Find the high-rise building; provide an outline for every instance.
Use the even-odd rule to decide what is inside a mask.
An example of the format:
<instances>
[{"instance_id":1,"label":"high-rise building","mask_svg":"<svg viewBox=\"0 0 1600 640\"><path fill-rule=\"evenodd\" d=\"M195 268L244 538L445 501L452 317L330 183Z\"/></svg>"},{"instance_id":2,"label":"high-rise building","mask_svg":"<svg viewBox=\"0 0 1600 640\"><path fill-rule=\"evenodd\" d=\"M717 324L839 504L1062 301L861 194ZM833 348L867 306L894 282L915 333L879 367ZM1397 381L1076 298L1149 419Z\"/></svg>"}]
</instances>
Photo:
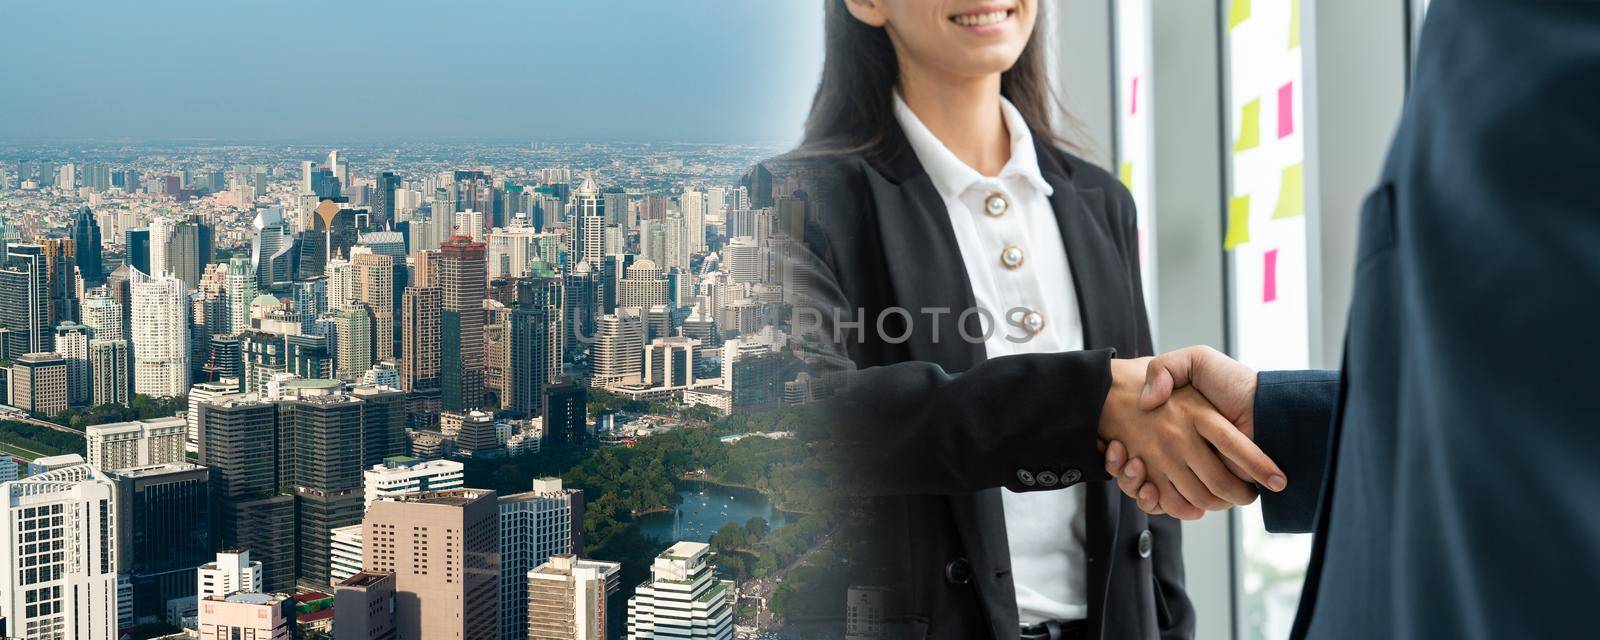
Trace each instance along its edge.
<instances>
[{"instance_id":1,"label":"high-rise building","mask_svg":"<svg viewBox=\"0 0 1600 640\"><path fill-rule=\"evenodd\" d=\"M454 438L457 451L463 455L480 456L493 453L501 448L502 444L498 436L493 414L485 411L472 410L463 413L445 412L441 414L441 429Z\"/></svg>"},{"instance_id":2,"label":"high-rise building","mask_svg":"<svg viewBox=\"0 0 1600 640\"><path fill-rule=\"evenodd\" d=\"M131 585L131 611L122 611L124 617L131 616L135 624L154 623L164 618L169 601L195 597L196 568L210 558L213 547L210 525L209 469L185 462L176 462L122 469L108 473L116 488L116 512L115 529L119 540L118 571Z\"/></svg>"},{"instance_id":3,"label":"high-rise building","mask_svg":"<svg viewBox=\"0 0 1600 640\"><path fill-rule=\"evenodd\" d=\"M258 279L255 266L248 258L241 256L232 257L227 265L226 288L229 328L227 333L234 334L242 333L250 328L250 307L257 296L258 288Z\"/></svg>"},{"instance_id":4,"label":"high-rise building","mask_svg":"<svg viewBox=\"0 0 1600 640\"><path fill-rule=\"evenodd\" d=\"M288 284L295 277L294 264L296 249L293 228L284 217L282 207L266 207L259 210L252 222L251 260L257 276L259 287L272 288Z\"/></svg>"},{"instance_id":5,"label":"high-rise building","mask_svg":"<svg viewBox=\"0 0 1600 640\"><path fill-rule=\"evenodd\" d=\"M385 171L377 174L373 191L373 198L370 204L371 216L370 227L377 229L391 229L395 220L396 209L395 202L396 193L401 181L400 177L394 173Z\"/></svg>"},{"instance_id":6,"label":"high-rise building","mask_svg":"<svg viewBox=\"0 0 1600 640\"><path fill-rule=\"evenodd\" d=\"M139 278L129 283L132 302L132 349L134 358L133 377L135 393L155 397L175 397L183 394L189 388L189 322L186 316L186 296L183 282L171 276Z\"/></svg>"},{"instance_id":7,"label":"high-rise building","mask_svg":"<svg viewBox=\"0 0 1600 640\"><path fill-rule=\"evenodd\" d=\"M220 548L246 550L262 565L264 588L270 590L292 589L296 579L295 502L293 496L279 494L286 474L280 470L285 450L292 444L279 434L276 404L244 395L216 397L199 405L200 419L199 463L210 469L216 541Z\"/></svg>"},{"instance_id":8,"label":"high-rise building","mask_svg":"<svg viewBox=\"0 0 1600 640\"><path fill-rule=\"evenodd\" d=\"M393 456L363 471L364 497L364 507L369 508L376 501L386 496L427 492L459 488L464 487L464 465L460 462L449 460L424 461L408 456Z\"/></svg>"},{"instance_id":9,"label":"high-rise building","mask_svg":"<svg viewBox=\"0 0 1600 640\"><path fill-rule=\"evenodd\" d=\"M100 283L104 278L101 231L94 215L88 207L82 207L73 217L70 231L75 249L76 266L85 282L91 286Z\"/></svg>"},{"instance_id":10,"label":"high-rise building","mask_svg":"<svg viewBox=\"0 0 1600 640\"><path fill-rule=\"evenodd\" d=\"M651 568L651 578L637 586L634 596L628 600L627 637L631 640L647 640L661 638L702 638L731 639L733 635L733 608L736 600L732 581L717 579L710 557L710 546L704 543L679 541L658 555Z\"/></svg>"},{"instance_id":11,"label":"high-rise building","mask_svg":"<svg viewBox=\"0 0 1600 640\"><path fill-rule=\"evenodd\" d=\"M371 385L360 385L350 389L349 394L362 402L362 456L360 464L363 470L405 453L406 448L407 398L405 393L395 388Z\"/></svg>"},{"instance_id":12,"label":"high-rise building","mask_svg":"<svg viewBox=\"0 0 1600 640\"><path fill-rule=\"evenodd\" d=\"M10 378L11 384L10 404L25 411L52 416L66 409L68 405L68 363L61 355L53 353L25 353L12 361Z\"/></svg>"},{"instance_id":13,"label":"high-rise building","mask_svg":"<svg viewBox=\"0 0 1600 640\"><path fill-rule=\"evenodd\" d=\"M128 405L130 384L129 373L129 350L128 341L121 339L94 339L89 342L89 368L91 376L91 404L95 406L110 404Z\"/></svg>"},{"instance_id":14,"label":"high-rise building","mask_svg":"<svg viewBox=\"0 0 1600 640\"><path fill-rule=\"evenodd\" d=\"M522 637L529 625L527 602L529 586L529 573L556 554L582 554L584 495L579 489L563 489L561 478L537 478L530 491L499 497L501 552L500 557L501 637Z\"/></svg>"},{"instance_id":15,"label":"high-rise building","mask_svg":"<svg viewBox=\"0 0 1600 640\"><path fill-rule=\"evenodd\" d=\"M584 442L589 436L587 422L587 389L583 385L572 382L564 382L547 387L542 419L545 441L552 444L575 443Z\"/></svg>"},{"instance_id":16,"label":"high-rise building","mask_svg":"<svg viewBox=\"0 0 1600 640\"><path fill-rule=\"evenodd\" d=\"M556 554L527 574L528 596L523 617L529 622L528 627L515 635L533 640L603 640L606 636L608 614L608 596L615 592L621 567L620 563L583 559L573 554Z\"/></svg>"},{"instance_id":17,"label":"high-rise building","mask_svg":"<svg viewBox=\"0 0 1600 640\"><path fill-rule=\"evenodd\" d=\"M151 267L151 232L149 228L138 228L125 231L125 248L126 254L125 265L141 273L150 273Z\"/></svg>"},{"instance_id":18,"label":"high-rise building","mask_svg":"<svg viewBox=\"0 0 1600 640\"><path fill-rule=\"evenodd\" d=\"M616 313L603 315L598 320L592 353L593 373L590 380L591 386L606 387L639 382L642 374L642 353L645 335L643 322L636 309L619 308Z\"/></svg>"},{"instance_id":19,"label":"high-rise building","mask_svg":"<svg viewBox=\"0 0 1600 640\"><path fill-rule=\"evenodd\" d=\"M759 247L752 237L734 237L724 249L724 257L722 269L727 272L734 282L745 283L752 283L759 282L763 271Z\"/></svg>"},{"instance_id":20,"label":"high-rise building","mask_svg":"<svg viewBox=\"0 0 1600 640\"><path fill-rule=\"evenodd\" d=\"M199 405L214 398L242 392L241 381L237 378L222 378L215 382L204 382L195 384L191 387L187 396L187 411L185 415L186 429L185 442L194 446L193 450L198 451L200 427L200 416Z\"/></svg>"},{"instance_id":21,"label":"high-rise building","mask_svg":"<svg viewBox=\"0 0 1600 640\"><path fill-rule=\"evenodd\" d=\"M694 384L695 357L700 345L699 341L685 336L672 336L654 339L645 349L643 369L643 384L653 387L684 387Z\"/></svg>"},{"instance_id":22,"label":"high-rise building","mask_svg":"<svg viewBox=\"0 0 1600 640\"><path fill-rule=\"evenodd\" d=\"M562 299L559 279L547 278L519 288L519 303L509 314L507 343L508 351L505 391L502 403L503 408L531 417L542 414L544 390L549 383L558 377L561 370L562 324L560 304Z\"/></svg>"},{"instance_id":23,"label":"high-rise building","mask_svg":"<svg viewBox=\"0 0 1600 640\"><path fill-rule=\"evenodd\" d=\"M605 241L605 230L607 222L605 216L605 202L596 182L587 176L572 194L569 206L573 208L572 219L576 221L573 238L575 261L588 261L592 264L597 264L601 258L609 253Z\"/></svg>"},{"instance_id":24,"label":"high-rise building","mask_svg":"<svg viewBox=\"0 0 1600 640\"><path fill-rule=\"evenodd\" d=\"M428 640L450 638L499 640L500 636L499 559L500 552L498 499L492 490L456 489L447 491L388 497L373 504L363 522L367 572L392 572L395 576L397 637L401 640Z\"/></svg>"},{"instance_id":25,"label":"high-rise building","mask_svg":"<svg viewBox=\"0 0 1600 640\"><path fill-rule=\"evenodd\" d=\"M216 553L214 561L199 566L197 570L197 578L198 598L203 599L214 596L224 596L239 592L263 592L263 568L261 562L252 560L249 550L225 549Z\"/></svg>"},{"instance_id":26,"label":"high-rise building","mask_svg":"<svg viewBox=\"0 0 1600 640\"><path fill-rule=\"evenodd\" d=\"M352 301L365 304L372 317L371 340L371 357L374 362L394 359L394 310L396 306L395 289L395 267L393 257L368 252L355 254L351 259L352 281ZM358 252L364 247L357 247Z\"/></svg>"},{"instance_id":27,"label":"high-rise building","mask_svg":"<svg viewBox=\"0 0 1600 640\"><path fill-rule=\"evenodd\" d=\"M35 474L21 480L0 484L0 492L7 496L6 512L0 529L0 609L8 635L30 638L75 638L83 640L117 640L119 628L118 567L115 491L111 480L88 464L75 464Z\"/></svg>"},{"instance_id":28,"label":"high-rise building","mask_svg":"<svg viewBox=\"0 0 1600 640\"><path fill-rule=\"evenodd\" d=\"M404 290L402 306L402 319L401 388L407 391L438 389L439 379L441 330L440 326L441 290L433 287L411 287Z\"/></svg>"},{"instance_id":29,"label":"high-rise building","mask_svg":"<svg viewBox=\"0 0 1600 640\"><path fill-rule=\"evenodd\" d=\"M183 462L185 458L185 446L187 427L185 417L166 417L139 421L94 425L85 428L88 463L100 470L109 472L125 469Z\"/></svg>"},{"instance_id":30,"label":"high-rise building","mask_svg":"<svg viewBox=\"0 0 1600 640\"><path fill-rule=\"evenodd\" d=\"M67 361L67 381L68 403L71 407L89 405L92 396L91 375L89 364L89 343L92 338L93 330L86 326L68 321L57 325L55 332L56 351Z\"/></svg>"},{"instance_id":31,"label":"high-rise building","mask_svg":"<svg viewBox=\"0 0 1600 640\"><path fill-rule=\"evenodd\" d=\"M233 640L247 638L258 640L290 640L296 635L296 602L290 596L279 593L241 592L225 596L211 596L199 601L199 631L201 640Z\"/></svg>"},{"instance_id":32,"label":"high-rise building","mask_svg":"<svg viewBox=\"0 0 1600 640\"><path fill-rule=\"evenodd\" d=\"M298 514L298 580L306 588L326 588L330 583L330 530L360 522L362 515L363 401L341 393L285 399L279 403L280 427L288 439L288 484L294 488Z\"/></svg>"},{"instance_id":33,"label":"high-rise building","mask_svg":"<svg viewBox=\"0 0 1600 640\"><path fill-rule=\"evenodd\" d=\"M213 262L213 229L201 216L189 216L173 225L170 238L166 246L166 264L172 275L182 281L186 291L197 287L204 269Z\"/></svg>"},{"instance_id":34,"label":"high-rise building","mask_svg":"<svg viewBox=\"0 0 1600 640\"><path fill-rule=\"evenodd\" d=\"M88 293L81 309L82 318L81 323L93 331L91 338L104 340L125 339L127 335L123 325L124 309L111 292L108 286L95 289Z\"/></svg>"},{"instance_id":35,"label":"high-rise building","mask_svg":"<svg viewBox=\"0 0 1600 640\"><path fill-rule=\"evenodd\" d=\"M335 313L332 319L337 333L335 342L337 346L336 365L336 377L347 382L358 381L363 373L372 366L373 361L372 357L374 337L373 332L373 313L367 305L357 303Z\"/></svg>"},{"instance_id":36,"label":"high-rise building","mask_svg":"<svg viewBox=\"0 0 1600 640\"><path fill-rule=\"evenodd\" d=\"M340 639L357 640L393 640L397 639L396 619L395 576L390 572L358 572L335 585L334 602L334 627Z\"/></svg>"},{"instance_id":37,"label":"high-rise building","mask_svg":"<svg viewBox=\"0 0 1600 640\"><path fill-rule=\"evenodd\" d=\"M458 411L480 408L483 404L485 355L484 348L483 304L487 291L485 246L460 235L450 238L440 249L440 256L436 263L437 283L442 292L441 321L441 401L444 411Z\"/></svg>"},{"instance_id":38,"label":"high-rise building","mask_svg":"<svg viewBox=\"0 0 1600 640\"><path fill-rule=\"evenodd\" d=\"M0 264L0 324L9 330L5 337L4 356L14 358L26 353L47 352L54 350L50 308L48 270L42 246L34 244L20 244L6 247L4 259Z\"/></svg>"}]
</instances>

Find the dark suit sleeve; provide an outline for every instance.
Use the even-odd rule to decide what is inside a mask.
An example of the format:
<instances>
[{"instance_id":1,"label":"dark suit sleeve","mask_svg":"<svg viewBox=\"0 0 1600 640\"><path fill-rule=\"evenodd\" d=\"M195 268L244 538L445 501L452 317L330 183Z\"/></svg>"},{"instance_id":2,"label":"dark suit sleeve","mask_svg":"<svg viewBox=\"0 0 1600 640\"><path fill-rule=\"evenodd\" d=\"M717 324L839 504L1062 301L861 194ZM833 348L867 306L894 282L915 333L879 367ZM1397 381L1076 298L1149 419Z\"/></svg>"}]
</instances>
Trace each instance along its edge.
<instances>
[{"instance_id":1,"label":"dark suit sleeve","mask_svg":"<svg viewBox=\"0 0 1600 640\"><path fill-rule=\"evenodd\" d=\"M859 311L842 286L824 226L808 221L804 242L789 243L780 257L805 290L795 309L796 341L811 373L827 382L836 395L823 406L826 433L819 458L831 465L833 491L849 496L969 493L1001 486L1018 492L1058 489L1082 481L1108 479L1097 444L1099 416L1111 383L1109 349L1048 354L1026 354L989 359L957 374L925 360L859 368L850 353L858 332L872 327L849 328ZM1053 485L1037 482L1043 471L1062 479Z\"/></svg>"},{"instance_id":2,"label":"dark suit sleeve","mask_svg":"<svg viewBox=\"0 0 1600 640\"><path fill-rule=\"evenodd\" d=\"M1262 506L1265 526L1268 531L1283 533L1309 533L1313 531L1318 501L1326 472L1334 409L1338 395L1338 373L1331 371L1268 371L1259 373L1254 410L1255 442L1286 474L1288 485L1283 492L1262 491Z\"/></svg>"}]
</instances>

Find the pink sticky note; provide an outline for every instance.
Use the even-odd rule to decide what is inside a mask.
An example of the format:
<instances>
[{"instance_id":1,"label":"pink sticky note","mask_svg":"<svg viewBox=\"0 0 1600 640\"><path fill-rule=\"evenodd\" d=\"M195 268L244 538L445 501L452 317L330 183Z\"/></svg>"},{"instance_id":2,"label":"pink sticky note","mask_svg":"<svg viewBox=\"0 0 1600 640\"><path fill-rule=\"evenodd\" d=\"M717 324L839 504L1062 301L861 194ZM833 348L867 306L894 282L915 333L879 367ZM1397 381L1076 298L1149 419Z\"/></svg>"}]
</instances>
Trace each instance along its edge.
<instances>
[{"instance_id":1,"label":"pink sticky note","mask_svg":"<svg viewBox=\"0 0 1600 640\"><path fill-rule=\"evenodd\" d=\"M1294 132L1293 107L1293 81L1283 85L1278 91L1278 139L1286 137Z\"/></svg>"},{"instance_id":2,"label":"pink sticky note","mask_svg":"<svg viewBox=\"0 0 1600 640\"><path fill-rule=\"evenodd\" d=\"M1140 78L1138 76L1134 76L1131 81L1130 104L1131 102L1130 113L1132 115L1137 115L1138 111L1138 91Z\"/></svg>"},{"instance_id":3,"label":"pink sticky note","mask_svg":"<svg viewBox=\"0 0 1600 640\"><path fill-rule=\"evenodd\" d=\"M1268 303L1273 302L1276 298L1276 269L1278 250L1275 249L1265 252L1264 257L1263 276L1264 278L1263 291L1263 302Z\"/></svg>"}]
</instances>

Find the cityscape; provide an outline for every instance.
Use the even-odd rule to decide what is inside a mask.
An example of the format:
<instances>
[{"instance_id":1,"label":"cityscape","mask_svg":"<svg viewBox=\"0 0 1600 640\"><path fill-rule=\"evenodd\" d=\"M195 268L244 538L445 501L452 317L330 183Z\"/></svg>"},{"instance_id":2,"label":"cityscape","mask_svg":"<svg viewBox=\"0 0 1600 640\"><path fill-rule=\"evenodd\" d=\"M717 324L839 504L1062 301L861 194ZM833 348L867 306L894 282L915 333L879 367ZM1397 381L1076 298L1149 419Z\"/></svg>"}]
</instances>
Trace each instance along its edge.
<instances>
[{"instance_id":1,"label":"cityscape","mask_svg":"<svg viewBox=\"0 0 1600 640\"><path fill-rule=\"evenodd\" d=\"M9 498L0 557L0 638L780 638L790 620L845 619L846 585L832 584L836 526L812 452L814 403L829 396L827 385L805 373L789 322L802 285L782 258L807 216L808 195L760 167L785 149L772 145L545 141L288 145L193 142L0 145L0 447L0 488Z\"/></svg>"}]
</instances>

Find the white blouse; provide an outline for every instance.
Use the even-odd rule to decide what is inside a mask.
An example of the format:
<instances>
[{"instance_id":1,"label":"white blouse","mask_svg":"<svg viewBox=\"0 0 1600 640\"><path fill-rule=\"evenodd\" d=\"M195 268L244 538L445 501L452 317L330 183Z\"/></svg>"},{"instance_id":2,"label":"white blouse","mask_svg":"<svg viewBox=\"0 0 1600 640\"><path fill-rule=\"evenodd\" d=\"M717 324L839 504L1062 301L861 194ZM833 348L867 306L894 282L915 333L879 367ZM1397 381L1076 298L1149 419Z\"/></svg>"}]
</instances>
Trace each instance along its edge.
<instances>
[{"instance_id":1,"label":"white blouse","mask_svg":"<svg viewBox=\"0 0 1600 640\"><path fill-rule=\"evenodd\" d=\"M1030 129L1016 108L1002 97L1002 114L1010 135L1011 157L996 177L984 176L960 160L923 124L897 93L894 112L911 146L944 201L972 289L986 337L984 344L987 357L1082 350L1082 323L1066 251L1049 196L1053 190L1041 174ZM1064 489L1023 493L1003 491L1003 503L1021 624L1028 625L1049 619L1070 620L1087 617L1085 542L1085 486L1080 484Z\"/></svg>"}]
</instances>

